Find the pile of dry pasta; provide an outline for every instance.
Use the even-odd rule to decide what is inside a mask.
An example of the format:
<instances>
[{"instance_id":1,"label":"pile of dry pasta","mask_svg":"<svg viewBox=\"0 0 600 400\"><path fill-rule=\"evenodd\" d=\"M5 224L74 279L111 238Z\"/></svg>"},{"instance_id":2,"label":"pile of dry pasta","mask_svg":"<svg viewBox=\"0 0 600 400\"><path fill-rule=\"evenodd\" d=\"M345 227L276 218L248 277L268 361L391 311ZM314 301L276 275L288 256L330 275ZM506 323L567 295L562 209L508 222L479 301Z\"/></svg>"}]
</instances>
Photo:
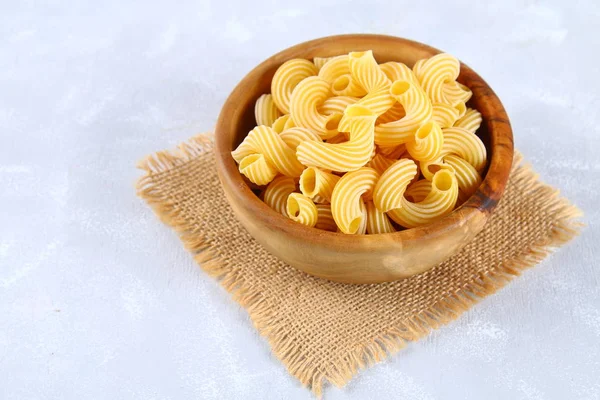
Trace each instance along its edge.
<instances>
[{"instance_id":1,"label":"pile of dry pasta","mask_svg":"<svg viewBox=\"0 0 600 400\"><path fill-rule=\"evenodd\" d=\"M481 181L481 174L486 165L486 148L475 132L483 121L479 112L465 106L472 94L469 88L456 81L460 70L460 62L449 54L441 54L417 62L412 69L399 62L377 63L371 50L327 58L293 59L286 62L277 70L272 80L271 93L262 95L255 104L256 126L232 154L242 174L264 189L261 196L265 203L278 212L299 223L316 228L352 234L368 234L388 233L429 223L446 215L475 192Z\"/></svg>"}]
</instances>

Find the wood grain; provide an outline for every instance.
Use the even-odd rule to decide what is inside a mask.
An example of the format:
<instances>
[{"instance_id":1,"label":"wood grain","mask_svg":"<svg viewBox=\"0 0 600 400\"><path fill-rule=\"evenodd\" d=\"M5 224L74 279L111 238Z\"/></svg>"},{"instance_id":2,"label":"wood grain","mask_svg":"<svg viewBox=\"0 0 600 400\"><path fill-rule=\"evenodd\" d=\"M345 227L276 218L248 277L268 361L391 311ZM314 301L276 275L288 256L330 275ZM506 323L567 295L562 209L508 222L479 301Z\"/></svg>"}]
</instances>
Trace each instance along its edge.
<instances>
[{"instance_id":1,"label":"wood grain","mask_svg":"<svg viewBox=\"0 0 600 400\"><path fill-rule=\"evenodd\" d=\"M353 236L319 230L298 224L273 211L254 194L241 175L230 153L255 125L253 109L254 103L261 94L269 92L271 79L277 68L284 62L292 58L311 59L316 56L327 57L355 51L372 50L379 62L400 61L412 66L417 60L437 54L439 50L417 42L389 36L359 34L334 36L314 40L291 47L269 58L247 74L233 91L222 108L215 131L217 168L224 192L237 217L254 238L270 252L287 263L310 274L331 280L354 283L372 283L402 279L425 271L456 253L481 230L503 194L513 160L513 136L508 117L499 99L483 79L467 66L462 63L459 81L473 90L470 106L477 108L482 114L483 122L478 134L486 145L489 160L485 178L475 194L454 212L435 223L390 234Z\"/></svg>"}]
</instances>

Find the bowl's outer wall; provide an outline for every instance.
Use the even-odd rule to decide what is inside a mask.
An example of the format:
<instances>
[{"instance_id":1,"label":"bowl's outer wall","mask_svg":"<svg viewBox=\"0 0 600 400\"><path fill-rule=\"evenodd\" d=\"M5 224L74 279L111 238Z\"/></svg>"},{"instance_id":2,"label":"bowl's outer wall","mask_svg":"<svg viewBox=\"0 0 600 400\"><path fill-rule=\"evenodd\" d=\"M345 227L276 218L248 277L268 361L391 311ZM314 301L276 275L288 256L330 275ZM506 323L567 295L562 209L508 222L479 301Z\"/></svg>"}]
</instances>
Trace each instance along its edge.
<instances>
[{"instance_id":1,"label":"bowl's outer wall","mask_svg":"<svg viewBox=\"0 0 600 400\"><path fill-rule=\"evenodd\" d=\"M482 185L468 201L448 216L435 223L391 234L358 236L322 231L295 223L272 210L256 197L240 173L230 153L254 126L254 103L261 94L270 92L270 82L279 65L292 58L306 58L334 56L352 51L373 50L378 62L401 61L410 66L420 59L429 57L440 52L423 44L395 37L376 35L342 35L313 40L287 49L266 60L247 75L234 90L223 107L215 131L217 168L224 192L237 217L250 234L270 252L287 263L310 274L337 281L356 283L374 283L404 278L424 271L438 264L457 252L480 231L501 197L511 169L513 156L513 138L507 115L501 103L489 86L466 65L462 65L459 81L472 89L473 95L470 105L482 112L483 122L478 133L486 145L489 160L487 172Z\"/></svg>"}]
</instances>

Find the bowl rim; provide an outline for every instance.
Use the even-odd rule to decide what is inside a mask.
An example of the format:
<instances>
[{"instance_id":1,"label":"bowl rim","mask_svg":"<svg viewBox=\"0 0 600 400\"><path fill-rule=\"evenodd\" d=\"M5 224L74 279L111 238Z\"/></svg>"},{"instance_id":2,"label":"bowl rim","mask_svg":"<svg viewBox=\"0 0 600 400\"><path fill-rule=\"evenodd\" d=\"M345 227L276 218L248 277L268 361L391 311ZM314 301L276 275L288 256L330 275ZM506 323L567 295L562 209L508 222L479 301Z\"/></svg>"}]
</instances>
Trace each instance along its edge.
<instances>
[{"instance_id":1,"label":"bowl rim","mask_svg":"<svg viewBox=\"0 0 600 400\"><path fill-rule=\"evenodd\" d=\"M241 79L225 101L218 118L215 130L215 154L218 174L222 185L227 185L227 179L235 189L230 191L230 195L235 196L235 201L240 202L263 224L277 224L276 228L282 233L297 236L320 243L328 239L338 247L359 245L363 242L368 245L377 244L377 239L383 236L402 242L443 233L454 228L459 220L464 222L484 212L490 214L494 209L502 196L511 171L514 152L512 129L506 112L500 100L488 84L474 71L462 62L460 76L467 76L472 82L469 88L481 98L486 97L486 103L492 110L486 109L482 123L486 123L490 141L490 153L487 172L476 192L460 206L447 215L436 221L420 226L391 233L358 235L353 235L322 230L295 222L272 209L255 195L242 176L227 144L223 139L224 133L231 130L232 120L231 116L240 106L239 98L245 96L245 87L255 78L267 70L292 58L292 54L318 48L332 41L385 41L396 46L401 45L436 54L443 51L419 42L394 36L374 34L344 34L323 37L300 43L282 50L260 63Z\"/></svg>"}]
</instances>

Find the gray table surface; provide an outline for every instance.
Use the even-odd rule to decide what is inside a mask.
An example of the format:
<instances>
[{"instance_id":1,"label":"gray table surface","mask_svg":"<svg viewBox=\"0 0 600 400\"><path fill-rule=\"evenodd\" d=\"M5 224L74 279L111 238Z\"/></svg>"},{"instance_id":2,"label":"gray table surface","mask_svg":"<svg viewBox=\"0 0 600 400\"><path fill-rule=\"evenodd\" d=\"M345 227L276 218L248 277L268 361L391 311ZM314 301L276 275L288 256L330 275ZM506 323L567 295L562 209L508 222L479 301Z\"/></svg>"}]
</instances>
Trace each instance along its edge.
<instances>
[{"instance_id":1,"label":"gray table surface","mask_svg":"<svg viewBox=\"0 0 600 400\"><path fill-rule=\"evenodd\" d=\"M600 169L599 121L600 3L594 0L569 1L435 2L376 1L349 5L341 0L291 2L243 1L122 2L117 0L80 2L0 1L0 399L265 399L302 399L311 397L270 353L267 342L254 331L246 313L230 299L227 293L195 265L173 232L161 224L134 192L135 162L148 153L173 146L192 135L213 128L221 106L232 88L251 68L274 52L308 39L339 33L366 32L390 34L419 40L456 55L482 75L502 99L512 120L517 146L545 180L585 210L587 227L582 236L447 326L355 378L344 389L328 388L327 399L600 399L600 273L598 268Z\"/></svg>"}]
</instances>

